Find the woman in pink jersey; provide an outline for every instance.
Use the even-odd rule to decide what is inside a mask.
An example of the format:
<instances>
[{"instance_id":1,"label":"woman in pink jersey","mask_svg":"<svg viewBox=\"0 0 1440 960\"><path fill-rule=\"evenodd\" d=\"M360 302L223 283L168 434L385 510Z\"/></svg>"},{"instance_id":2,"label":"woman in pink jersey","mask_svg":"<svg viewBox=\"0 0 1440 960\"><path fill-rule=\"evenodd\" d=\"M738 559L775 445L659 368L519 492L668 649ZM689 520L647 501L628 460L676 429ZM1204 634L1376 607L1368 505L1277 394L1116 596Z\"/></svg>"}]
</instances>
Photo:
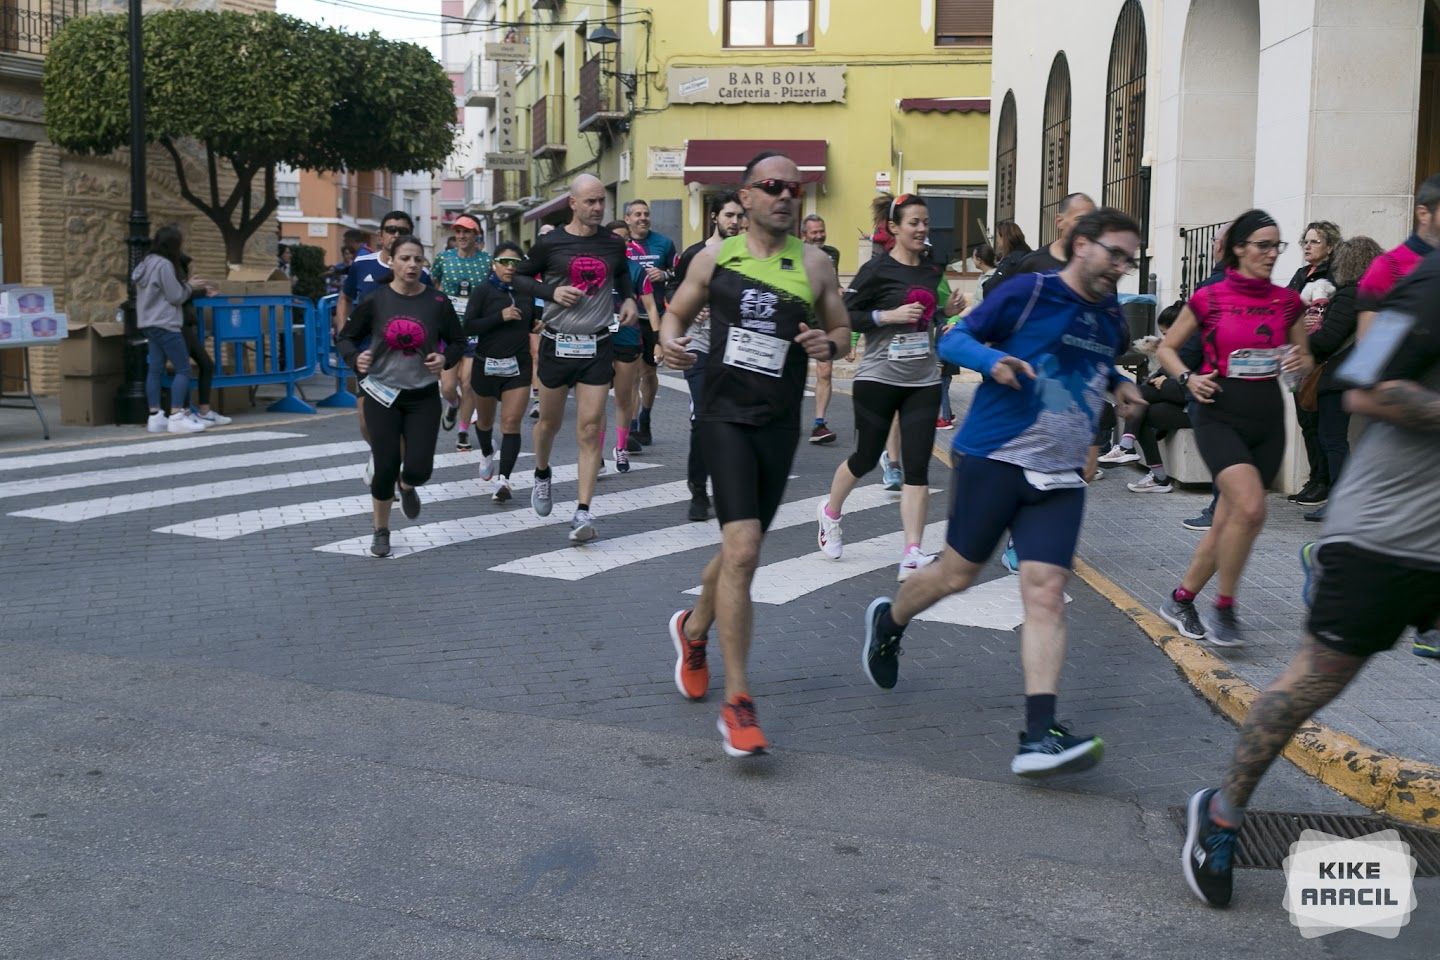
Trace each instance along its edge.
<instances>
[{"instance_id":1,"label":"woman in pink jersey","mask_svg":"<svg viewBox=\"0 0 1440 960\"><path fill-rule=\"evenodd\" d=\"M1236 219L1225 236L1224 280L1196 291L1156 353L1162 365L1194 397L1189 410L1197 446L1221 494L1212 527L1198 545L1181 583L1159 611L1182 635L1221 646L1241 646L1245 642L1234 610L1240 577L1265 518L1265 494L1279 470L1286 446L1286 411L1278 380L1282 373L1298 382L1313 366L1301 317L1305 307L1297 293L1270 282L1275 262L1284 248L1276 222L1262 210L1249 210ZM1218 570L1219 590L1210 624L1203 624L1193 601ZM1189 370L1177 352L1198 328L1202 332L1203 358L1200 370Z\"/></svg>"}]
</instances>

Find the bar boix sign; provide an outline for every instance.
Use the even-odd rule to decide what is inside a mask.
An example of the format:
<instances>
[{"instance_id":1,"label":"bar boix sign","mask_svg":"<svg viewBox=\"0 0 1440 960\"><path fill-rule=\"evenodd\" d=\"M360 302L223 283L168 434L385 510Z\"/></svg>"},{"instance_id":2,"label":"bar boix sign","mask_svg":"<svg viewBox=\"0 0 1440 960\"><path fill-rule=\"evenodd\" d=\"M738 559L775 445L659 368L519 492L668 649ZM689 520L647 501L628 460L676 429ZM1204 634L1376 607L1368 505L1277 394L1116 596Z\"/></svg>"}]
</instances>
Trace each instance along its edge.
<instances>
[{"instance_id":1,"label":"bar boix sign","mask_svg":"<svg viewBox=\"0 0 1440 960\"><path fill-rule=\"evenodd\" d=\"M845 102L845 68L841 66L776 65L770 66L747 65L731 67L670 67L667 71L668 94L671 104L817 103Z\"/></svg>"}]
</instances>

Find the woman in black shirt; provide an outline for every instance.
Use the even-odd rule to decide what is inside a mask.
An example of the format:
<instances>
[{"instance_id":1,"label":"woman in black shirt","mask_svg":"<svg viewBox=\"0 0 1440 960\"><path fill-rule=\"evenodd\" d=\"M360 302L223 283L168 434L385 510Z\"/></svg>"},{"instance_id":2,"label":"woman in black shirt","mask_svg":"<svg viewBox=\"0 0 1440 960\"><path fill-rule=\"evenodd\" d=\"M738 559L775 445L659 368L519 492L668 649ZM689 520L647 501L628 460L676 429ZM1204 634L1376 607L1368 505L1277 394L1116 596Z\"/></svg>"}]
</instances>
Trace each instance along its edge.
<instances>
[{"instance_id":1,"label":"woman in black shirt","mask_svg":"<svg viewBox=\"0 0 1440 960\"><path fill-rule=\"evenodd\" d=\"M471 296L465 316L465 330L476 347L471 379L477 399L476 433L482 455L479 471L481 480L494 480L497 471L491 434L499 405L502 435L498 469L499 477L493 495L494 503L504 503L511 499L510 477L521 446L520 426L532 377L532 360L529 335L534 324L534 299L516 294L511 286L516 268L522 258L519 246L505 241L495 248L490 275Z\"/></svg>"},{"instance_id":2,"label":"woman in black shirt","mask_svg":"<svg viewBox=\"0 0 1440 960\"><path fill-rule=\"evenodd\" d=\"M359 384L369 397L363 407L375 464L372 482L374 533L370 552L380 558L390 553L388 524L397 481L405 517L415 519L422 508L416 487L425 483L432 474L441 410L439 374L461 361L466 339L449 298L420 281L425 262L423 244L411 236L396 239L391 247L391 282L376 289L350 316L336 343L337 353L363 378Z\"/></svg>"}]
</instances>

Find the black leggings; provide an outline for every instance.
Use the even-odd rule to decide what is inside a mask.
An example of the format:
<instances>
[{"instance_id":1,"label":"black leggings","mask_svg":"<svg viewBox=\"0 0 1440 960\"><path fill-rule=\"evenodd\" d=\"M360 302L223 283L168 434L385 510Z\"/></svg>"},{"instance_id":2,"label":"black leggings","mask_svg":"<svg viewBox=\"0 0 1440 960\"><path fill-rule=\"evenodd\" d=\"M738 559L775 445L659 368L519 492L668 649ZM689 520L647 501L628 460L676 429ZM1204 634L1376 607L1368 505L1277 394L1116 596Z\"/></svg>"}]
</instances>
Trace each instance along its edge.
<instances>
[{"instance_id":1,"label":"black leggings","mask_svg":"<svg viewBox=\"0 0 1440 960\"><path fill-rule=\"evenodd\" d=\"M182 331L189 355L198 368L198 386L196 392L196 403L203 406L210 404L211 387L215 368L214 362L199 339L197 326L193 324L183 324Z\"/></svg>"},{"instance_id":2,"label":"black leggings","mask_svg":"<svg viewBox=\"0 0 1440 960\"><path fill-rule=\"evenodd\" d=\"M1147 403L1134 418L1126 421L1125 433L1136 438L1143 454L1145 465L1150 467L1163 466L1158 446L1159 440L1181 429L1190 429L1191 422L1185 406L1165 398L1160 391L1146 382L1140 388L1142 397Z\"/></svg>"},{"instance_id":3,"label":"black leggings","mask_svg":"<svg viewBox=\"0 0 1440 960\"><path fill-rule=\"evenodd\" d=\"M940 384L918 387L901 387L866 380L853 382L853 406L858 437L856 450L846 462L853 476L859 479L874 469L884 451L892 422L898 411L900 417L901 457L905 485L928 486L928 466L931 458L940 404Z\"/></svg>"},{"instance_id":4,"label":"black leggings","mask_svg":"<svg viewBox=\"0 0 1440 960\"><path fill-rule=\"evenodd\" d=\"M366 399L363 409L374 460L374 472L370 493L377 500L388 501L393 498L397 479L412 487L424 484L431 477L441 414L441 398L435 386L401 391L388 409L372 397Z\"/></svg>"}]
</instances>

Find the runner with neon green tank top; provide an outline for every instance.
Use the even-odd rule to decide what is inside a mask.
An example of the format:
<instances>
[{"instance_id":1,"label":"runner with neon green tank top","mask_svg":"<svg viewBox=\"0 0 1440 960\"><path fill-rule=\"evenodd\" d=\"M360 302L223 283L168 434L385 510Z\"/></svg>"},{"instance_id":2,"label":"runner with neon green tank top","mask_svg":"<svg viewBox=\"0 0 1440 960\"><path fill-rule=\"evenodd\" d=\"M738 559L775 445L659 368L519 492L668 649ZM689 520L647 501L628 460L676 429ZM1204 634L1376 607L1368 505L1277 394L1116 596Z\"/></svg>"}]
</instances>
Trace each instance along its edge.
<instances>
[{"instance_id":1,"label":"runner with neon green tank top","mask_svg":"<svg viewBox=\"0 0 1440 960\"><path fill-rule=\"evenodd\" d=\"M667 366L685 371L697 361L683 332L704 306L710 309L710 351L706 368L706 388L695 420L712 467L714 503L722 534L721 550L704 569L701 596L693 609L677 611L670 619L669 634L676 653L675 681L682 695L697 701L706 695L709 679L706 650L709 627L716 622L725 663L725 700L718 723L726 753L737 758L766 752L768 744L758 725L745 674L754 617L749 593L764 533L777 512L800 437L801 410L809 360L832 360L848 345L848 319L829 258L817 247L805 245L792 235L801 189L799 170L788 157L768 151L751 160L741 179L740 199L749 217L749 230L697 254L663 317L661 335Z\"/></svg>"}]
</instances>

